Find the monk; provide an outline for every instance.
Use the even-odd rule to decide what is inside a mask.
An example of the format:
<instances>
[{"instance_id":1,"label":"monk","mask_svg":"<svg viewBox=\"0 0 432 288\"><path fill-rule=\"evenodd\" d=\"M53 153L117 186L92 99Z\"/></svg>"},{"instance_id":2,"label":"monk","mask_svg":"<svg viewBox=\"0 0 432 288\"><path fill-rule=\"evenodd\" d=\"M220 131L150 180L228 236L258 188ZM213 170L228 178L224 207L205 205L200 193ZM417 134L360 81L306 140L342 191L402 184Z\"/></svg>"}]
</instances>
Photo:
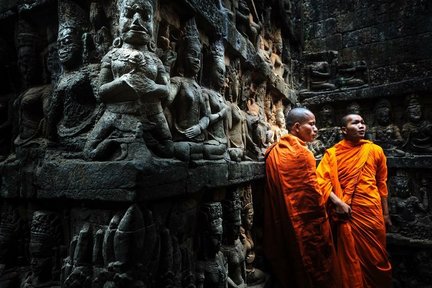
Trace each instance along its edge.
<instances>
[{"instance_id":1,"label":"monk","mask_svg":"<svg viewBox=\"0 0 432 288\"><path fill-rule=\"evenodd\" d=\"M317 133L314 113L304 108L294 108L288 113L286 123L289 133L281 137L279 141L269 147L265 154L266 164L266 186L264 198L264 251L279 287L309 287L332 288L339 287L337 260L325 206L326 200L320 192L316 177L316 162L312 153L306 146L306 142L312 141Z\"/></svg>"},{"instance_id":2,"label":"monk","mask_svg":"<svg viewBox=\"0 0 432 288\"><path fill-rule=\"evenodd\" d=\"M362 117L357 114L349 114L342 118L341 128L344 139L327 150L317 169L318 182L324 197L337 198L349 205L351 209L349 217L339 217L338 213L329 212L335 226L334 235L341 272L343 287L391 287L391 267L386 249L386 225L392 225L389 215L387 198L388 194L386 182L387 178L386 158L382 148L368 140L364 140L366 126Z\"/></svg>"}]
</instances>

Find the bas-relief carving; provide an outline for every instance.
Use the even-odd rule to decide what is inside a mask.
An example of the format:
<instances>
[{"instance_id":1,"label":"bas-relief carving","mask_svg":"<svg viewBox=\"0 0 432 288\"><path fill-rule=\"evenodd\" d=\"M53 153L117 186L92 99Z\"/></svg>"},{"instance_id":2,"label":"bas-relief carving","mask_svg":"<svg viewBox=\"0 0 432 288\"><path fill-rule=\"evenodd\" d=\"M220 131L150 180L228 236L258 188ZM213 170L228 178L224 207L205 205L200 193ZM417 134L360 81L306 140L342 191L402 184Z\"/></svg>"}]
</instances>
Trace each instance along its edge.
<instances>
[{"instance_id":1,"label":"bas-relief carving","mask_svg":"<svg viewBox=\"0 0 432 288\"><path fill-rule=\"evenodd\" d=\"M432 123L428 120L424 118L423 108L416 94L412 94L407 97L406 105L406 123L403 124L402 129L402 136L406 142L403 145L403 149L414 153L423 154L432 154Z\"/></svg>"},{"instance_id":2,"label":"bas-relief carving","mask_svg":"<svg viewBox=\"0 0 432 288\"><path fill-rule=\"evenodd\" d=\"M223 230L222 217L222 206L220 202L210 202L201 205L199 212L198 218L200 230L199 235L199 247L197 253L197 287L200 288L208 287L213 288L226 288L228 284L228 270L226 260L221 250Z\"/></svg>"},{"instance_id":3,"label":"bas-relief carving","mask_svg":"<svg viewBox=\"0 0 432 288\"><path fill-rule=\"evenodd\" d=\"M243 188L241 217L242 219L242 225L240 228L240 238L244 247L246 255L245 258L246 272L246 276L245 281L248 286L252 286L261 285L257 287L265 287L265 282L268 280L269 276L261 270L253 266L256 256L254 239L253 238L253 225L254 213L253 200L252 189L251 185L248 185Z\"/></svg>"},{"instance_id":4,"label":"bas-relief carving","mask_svg":"<svg viewBox=\"0 0 432 288\"><path fill-rule=\"evenodd\" d=\"M165 116L163 112L162 101L168 97L168 84L169 78L161 61L152 50L153 42L153 20L154 10L153 3L146 1L125 1L120 2L119 9L120 13L119 22L120 36L117 40L115 47L104 56L101 66L99 96L106 105L106 110L90 134L85 147L85 153L89 159L110 159L121 160L129 157L129 147L131 143L139 143L142 157L149 157L149 152L145 150L149 147L153 152L162 157L171 157L173 153L173 145L171 133ZM146 143L142 143L144 138ZM117 156L113 151L117 152Z\"/></svg>"},{"instance_id":5,"label":"bas-relief carving","mask_svg":"<svg viewBox=\"0 0 432 288\"><path fill-rule=\"evenodd\" d=\"M326 91L356 87L360 87L369 84L368 69L365 61L361 61L342 63L338 63L338 51L323 51L321 52L305 54L306 65L305 70L305 89L309 91Z\"/></svg>"}]
</instances>

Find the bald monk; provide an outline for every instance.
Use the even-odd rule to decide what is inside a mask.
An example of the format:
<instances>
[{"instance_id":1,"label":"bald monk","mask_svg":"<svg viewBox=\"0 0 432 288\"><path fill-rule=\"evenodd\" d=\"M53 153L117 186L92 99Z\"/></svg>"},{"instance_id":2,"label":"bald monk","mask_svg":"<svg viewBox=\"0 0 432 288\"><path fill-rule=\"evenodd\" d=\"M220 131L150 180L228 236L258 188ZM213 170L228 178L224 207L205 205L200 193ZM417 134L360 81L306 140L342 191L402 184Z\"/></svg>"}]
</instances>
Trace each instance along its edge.
<instances>
[{"instance_id":1,"label":"bald monk","mask_svg":"<svg viewBox=\"0 0 432 288\"><path fill-rule=\"evenodd\" d=\"M388 193L386 184L387 176L386 158L381 147L363 139L366 131L366 126L361 116L356 114L349 114L342 118L341 128L344 139L327 150L317 169L318 182L325 197L340 199L351 207L350 215L346 218L340 217L335 213L331 219L335 220L336 231L334 235L341 272L343 287L391 287L391 267L386 249L386 225L391 225L387 201Z\"/></svg>"},{"instance_id":2,"label":"bald monk","mask_svg":"<svg viewBox=\"0 0 432 288\"><path fill-rule=\"evenodd\" d=\"M306 142L312 141L316 135L315 117L312 112L304 108L294 108L288 113L286 123L289 133L281 137L280 141L272 145L266 152L266 186L264 198L264 251L279 287L285 288L294 287L324 287L334 288L339 286L337 263L335 251L325 207L325 201L318 187L316 177L316 163L312 152L307 149Z\"/></svg>"}]
</instances>

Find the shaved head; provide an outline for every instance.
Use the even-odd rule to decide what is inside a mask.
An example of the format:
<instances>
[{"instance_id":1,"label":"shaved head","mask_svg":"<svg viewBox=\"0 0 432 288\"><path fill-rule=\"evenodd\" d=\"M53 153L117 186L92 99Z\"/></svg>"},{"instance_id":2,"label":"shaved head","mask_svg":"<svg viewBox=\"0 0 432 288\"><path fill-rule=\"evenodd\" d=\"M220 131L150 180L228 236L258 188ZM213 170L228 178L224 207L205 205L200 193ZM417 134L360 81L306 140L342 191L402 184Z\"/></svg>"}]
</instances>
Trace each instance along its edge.
<instances>
[{"instance_id":1,"label":"shaved head","mask_svg":"<svg viewBox=\"0 0 432 288\"><path fill-rule=\"evenodd\" d=\"M359 116L361 115L350 113L352 114L348 114L342 117L340 123L340 127L346 127L348 123L348 122L353 115Z\"/></svg>"},{"instance_id":2,"label":"shaved head","mask_svg":"<svg viewBox=\"0 0 432 288\"><path fill-rule=\"evenodd\" d=\"M288 130L291 131L291 130L295 123L297 123L297 122L301 124L306 121L307 121L309 116L314 114L311 111L305 108L293 108L293 109L289 111L288 116L287 114L286 125Z\"/></svg>"}]
</instances>

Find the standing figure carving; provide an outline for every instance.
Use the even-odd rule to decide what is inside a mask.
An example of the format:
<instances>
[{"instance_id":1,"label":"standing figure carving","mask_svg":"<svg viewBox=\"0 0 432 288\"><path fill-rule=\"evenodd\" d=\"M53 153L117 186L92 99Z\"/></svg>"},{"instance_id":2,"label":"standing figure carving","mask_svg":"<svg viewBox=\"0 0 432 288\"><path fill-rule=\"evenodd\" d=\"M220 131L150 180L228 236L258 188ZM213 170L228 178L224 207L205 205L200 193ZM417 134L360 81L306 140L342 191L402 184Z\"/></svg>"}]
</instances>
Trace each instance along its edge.
<instances>
[{"instance_id":1,"label":"standing figure carving","mask_svg":"<svg viewBox=\"0 0 432 288\"><path fill-rule=\"evenodd\" d=\"M223 231L222 220L222 206L220 202L211 202L203 204L200 208L198 220L200 222L198 226L202 229L199 233L199 244L197 260L197 288L226 288L228 275L227 266L225 258L221 251L220 252Z\"/></svg>"},{"instance_id":2,"label":"standing figure carving","mask_svg":"<svg viewBox=\"0 0 432 288\"><path fill-rule=\"evenodd\" d=\"M422 111L422 107L420 103L416 94L408 95L407 102L407 106L406 110L407 116L407 122L403 125L402 130L402 136L405 141L403 147L408 151L421 154L432 154L432 123L424 118Z\"/></svg>"},{"instance_id":3,"label":"standing figure carving","mask_svg":"<svg viewBox=\"0 0 432 288\"><path fill-rule=\"evenodd\" d=\"M55 255L54 251L58 250L58 246L61 240L61 236L60 219L55 213L43 211L34 211L31 223L31 231L29 249L31 261L31 272L26 276L24 281L21 286L22 288L43 287L60 287L58 276L60 267L56 267L56 261L55 256L59 257L59 255Z\"/></svg>"},{"instance_id":4,"label":"standing figure carving","mask_svg":"<svg viewBox=\"0 0 432 288\"><path fill-rule=\"evenodd\" d=\"M104 56L101 67L99 96L106 105L106 110L90 134L85 149L87 157L91 159L108 159L121 160L127 158L135 158L130 153L131 147L130 143L140 143L138 150L142 153L141 157L148 158L149 154L147 149L143 147L142 138L146 144L156 155L167 158L173 156L173 145L171 133L163 111L164 108L162 104L168 96L168 89L169 77L160 59L152 52L153 46L153 21L154 11L153 2L146 0L122 0L120 4L119 28L120 37L115 40L113 49ZM121 152L116 157L114 151Z\"/></svg>"},{"instance_id":5,"label":"standing figure carving","mask_svg":"<svg viewBox=\"0 0 432 288\"><path fill-rule=\"evenodd\" d=\"M223 226L224 233L223 244L221 250L226 258L228 263L228 287L233 287L240 288L247 287L246 280L246 251L245 247L240 239L241 215L241 202L239 196L239 190L235 190L222 202L224 219Z\"/></svg>"},{"instance_id":6,"label":"standing figure carving","mask_svg":"<svg viewBox=\"0 0 432 288\"><path fill-rule=\"evenodd\" d=\"M180 70L180 76L172 77L170 88L170 98L172 102L169 108L172 116L172 129L174 144L174 149L175 157L185 161L203 159L203 145L205 138L205 131L209 124L209 116L210 112L208 104L203 95L201 86L195 81L201 68L201 44L194 17L187 22L185 29L185 35L183 40L183 44L179 59L182 65L178 65Z\"/></svg>"},{"instance_id":7,"label":"standing figure carving","mask_svg":"<svg viewBox=\"0 0 432 288\"><path fill-rule=\"evenodd\" d=\"M228 143L228 139L226 134L227 128L226 118L229 112L230 114L230 108L223 95L221 94L225 84L225 74L226 70L224 60L224 45L222 39L219 39L212 43L211 48L211 59L209 87L203 89L204 96L208 99L209 107L210 105L209 125L207 129L207 139L204 144L204 158L214 160L223 159L227 151Z\"/></svg>"},{"instance_id":8,"label":"standing figure carving","mask_svg":"<svg viewBox=\"0 0 432 288\"><path fill-rule=\"evenodd\" d=\"M249 185L244 188L243 197L242 214L242 225L240 228L240 238L246 252L246 278L245 280L248 286L251 286L261 284L264 286L264 283L267 279L267 275L262 271L254 267L254 263L256 256L255 249L255 245L252 232L254 213L252 189L251 185Z\"/></svg>"}]
</instances>

